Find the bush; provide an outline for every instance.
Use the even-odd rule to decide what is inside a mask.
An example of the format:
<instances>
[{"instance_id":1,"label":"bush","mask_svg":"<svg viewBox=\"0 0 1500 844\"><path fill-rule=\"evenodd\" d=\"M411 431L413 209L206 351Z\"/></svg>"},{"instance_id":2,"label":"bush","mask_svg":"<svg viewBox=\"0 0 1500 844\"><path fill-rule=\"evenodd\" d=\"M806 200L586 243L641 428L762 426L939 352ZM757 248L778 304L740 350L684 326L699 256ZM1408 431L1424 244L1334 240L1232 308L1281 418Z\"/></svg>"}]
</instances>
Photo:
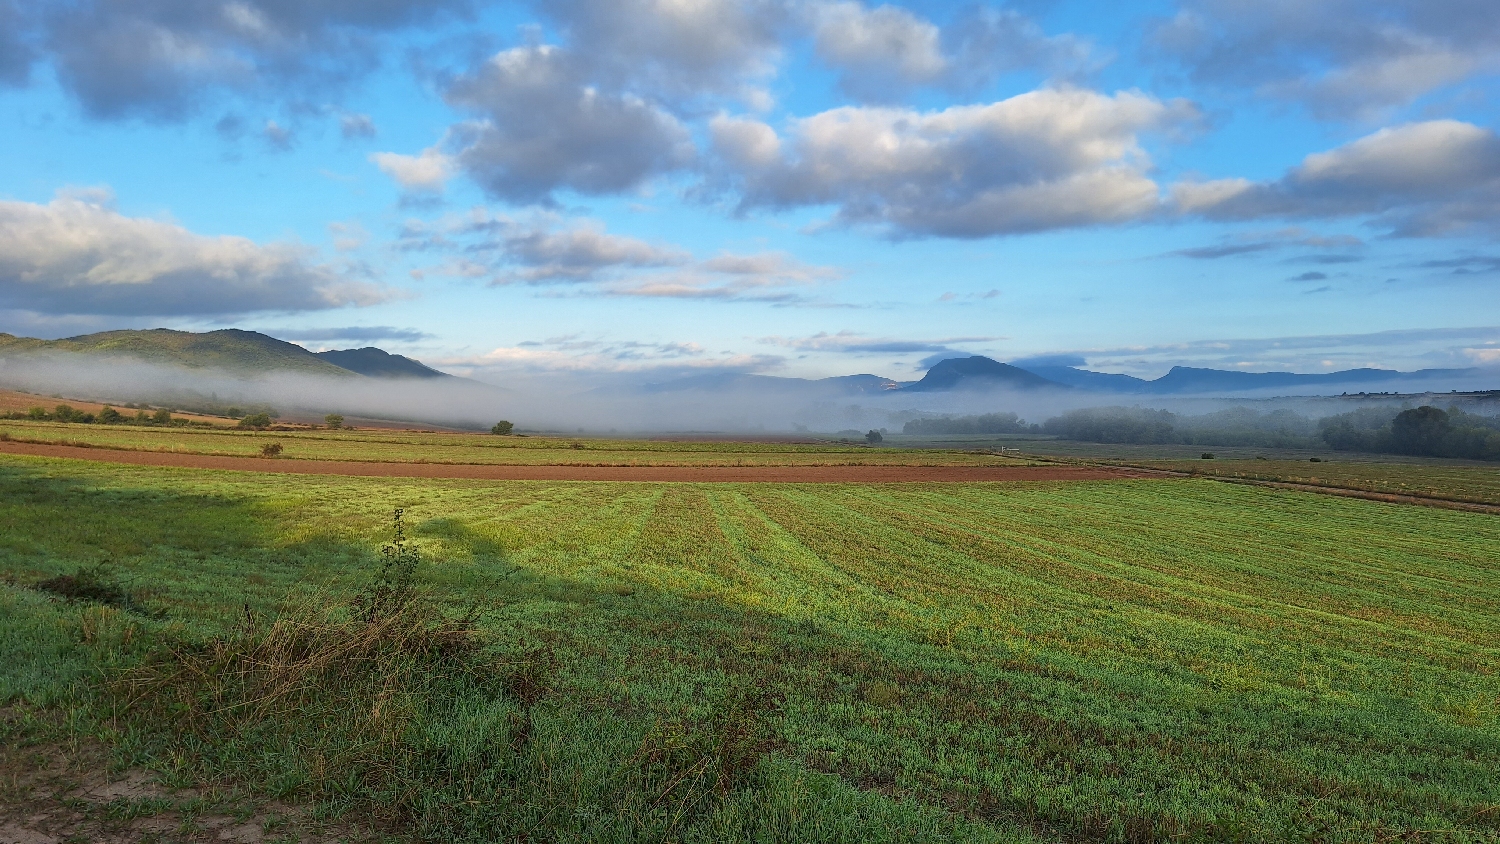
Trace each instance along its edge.
<instances>
[{"instance_id":1,"label":"bush","mask_svg":"<svg viewBox=\"0 0 1500 844\"><path fill-rule=\"evenodd\" d=\"M867 442L872 445L877 444L883 441L883 435L877 430L872 429L864 435Z\"/></svg>"},{"instance_id":2,"label":"bush","mask_svg":"<svg viewBox=\"0 0 1500 844\"><path fill-rule=\"evenodd\" d=\"M1201 459L1210 460L1215 458L1215 454L1210 452L1205 452L1201 454Z\"/></svg>"},{"instance_id":3,"label":"bush","mask_svg":"<svg viewBox=\"0 0 1500 844\"><path fill-rule=\"evenodd\" d=\"M271 426L271 419L267 413L257 413L244 416L238 423L238 427L245 429L263 429Z\"/></svg>"},{"instance_id":4,"label":"bush","mask_svg":"<svg viewBox=\"0 0 1500 844\"><path fill-rule=\"evenodd\" d=\"M30 408L27 414L27 418L38 421L47 419L48 417L47 411L43 407L35 406Z\"/></svg>"},{"instance_id":5,"label":"bush","mask_svg":"<svg viewBox=\"0 0 1500 844\"><path fill-rule=\"evenodd\" d=\"M158 410L151 416L151 420L154 424L163 425L169 425L173 423L173 418L170 410L163 408Z\"/></svg>"},{"instance_id":6,"label":"bush","mask_svg":"<svg viewBox=\"0 0 1500 844\"><path fill-rule=\"evenodd\" d=\"M507 436L512 434L514 429L513 422L502 420L493 425L491 429L491 434L502 436Z\"/></svg>"},{"instance_id":7,"label":"bush","mask_svg":"<svg viewBox=\"0 0 1500 844\"><path fill-rule=\"evenodd\" d=\"M339 414L329 414L325 416L325 422L328 428L333 429L339 429L343 427L344 417Z\"/></svg>"},{"instance_id":8,"label":"bush","mask_svg":"<svg viewBox=\"0 0 1500 844\"><path fill-rule=\"evenodd\" d=\"M117 410L109 406L104 406L99 413L97 418L100 423L107 424L115 424L120 422L125 418Z\"/></svg>"},{"instance_id":9,"label":"bush","mask_svg":"<svg viewBox=\"0 0 1500 844\"><path fill-rule=\"evenodd\" d=\"M271 458L277 457L282 453L283 449L282 445L278 443L270 443L263 446L261 450L261 456Z\"/></svg>"}]
</instances>

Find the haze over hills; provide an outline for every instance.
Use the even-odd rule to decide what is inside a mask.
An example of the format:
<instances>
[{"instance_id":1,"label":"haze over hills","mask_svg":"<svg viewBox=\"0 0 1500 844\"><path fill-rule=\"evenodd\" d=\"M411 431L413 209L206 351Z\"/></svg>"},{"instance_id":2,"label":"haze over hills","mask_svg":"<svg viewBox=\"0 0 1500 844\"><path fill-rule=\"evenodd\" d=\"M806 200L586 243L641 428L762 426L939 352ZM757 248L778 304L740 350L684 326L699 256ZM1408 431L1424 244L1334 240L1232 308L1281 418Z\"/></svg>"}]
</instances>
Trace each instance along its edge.
<instances>
[{"instance_id":1,"label":"haze over hills","mask_svg":"<svg viewBox=\"0 0 1500 844\"><path fill-rule=\"evenodd\" d=\"M315 353L317 357L342 368L365 376L387 378L450 378L454 376L431 368L412 358L390 353L375 347L365 347L360 349L340 350L331 350Z\"/></svg>"}]
</instances>

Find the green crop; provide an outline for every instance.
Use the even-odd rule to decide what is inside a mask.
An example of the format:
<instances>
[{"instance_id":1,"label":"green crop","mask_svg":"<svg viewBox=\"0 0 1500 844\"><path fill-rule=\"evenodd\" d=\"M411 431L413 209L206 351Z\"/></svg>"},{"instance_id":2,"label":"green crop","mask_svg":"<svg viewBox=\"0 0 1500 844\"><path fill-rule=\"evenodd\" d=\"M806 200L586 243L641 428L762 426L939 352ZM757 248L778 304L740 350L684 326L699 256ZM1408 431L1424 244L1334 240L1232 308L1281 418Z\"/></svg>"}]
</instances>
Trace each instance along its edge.
<instances>
[{"instance_id":1,"label":"green crop","mask_svg":"<svg viewBox=\"0 0 1500 844\"><path fill-rule=\"evenodd\" d=\"M456 840L1199 841L1497 841L1500 833L1500 520L1490 516L1195 480L877 486L484 482L221 474L0 456L0 572L15 585L0 587L0 698L96 712L113 705L95 678L147 676L180 695L152 642L174 642L186 654L262 654L270 645L242 619L304 618L317 641L345 634L349 616L305 615L309 599L336 610L372 584L394 507L404 508L421 588L443 615L472 623L479 654L462 672L396 654L422 683L390 692L408 705L380 726L388 754L326 745L359 730L237 720L196 732L147 707L117 712L122 763L153 764L178 783L227 782L340 810L382 812L413 836ZM27 586L102 563L154 614L60 602ZM342 752L370 788L329 778L327 754ZM318 675L353 701L383 700L378 689Z\"/></svg>"}]
</instances>

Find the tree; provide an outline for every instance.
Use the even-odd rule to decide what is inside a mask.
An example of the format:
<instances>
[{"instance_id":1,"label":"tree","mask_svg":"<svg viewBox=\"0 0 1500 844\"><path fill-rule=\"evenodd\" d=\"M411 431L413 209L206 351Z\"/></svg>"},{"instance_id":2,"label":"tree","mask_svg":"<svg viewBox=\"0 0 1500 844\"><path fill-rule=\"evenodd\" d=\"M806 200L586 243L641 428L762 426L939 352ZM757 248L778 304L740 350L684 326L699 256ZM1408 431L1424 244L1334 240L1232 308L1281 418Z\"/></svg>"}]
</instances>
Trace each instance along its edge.
<instances>
[{"instance_id":1,"label":"tree","mask_svg":"<svg viewBox=\"0 0 1500 844\"><path fill-rule=\"evenodd\" d=\"M339 429L343 427L344 417L340 414L329 414L325 416L325 422L328 428L333 429Z\"/></svg>"},{"instance_id":2,"label":"tree","mask_svg":"<svg viewBox=\"0 0 1500 844\"><path fill-rule=\"evenodd\" d=\"M883 441L883 437L880 431L872 429L865 434L866 442L872 445L877 444Z\"/></svg>"},{"instance_id":3,"label":"tree","mask_svg":"<svg viewBox=\"0 0 1500 844\"><path fill-rule=\"evenodd\" d=\"M27 416L29 419L38 421L47 419L48 414L44 407L34 406L29 409Z\"/></svg>"},{"instance_id":4,"label":"tree","mask_svg":"<svg viewBox=\"0 0 1500 844\"><path fill-rule=\"evenodd\" d=\"M1403 453L1421 455L1436 455L1442 451L1451 430L1449 414L1440 409L1428 405L1398 413L1391 423L1391 438L1396 451Z\"/></svg>"},{"instance_id":5,"label":"tree","mask_svg":"<svg viewBox=\"0 0 1500 844\"><path fill-rule=\"evenodd\" d=\"M107 424L114 424L122 421L123 417L117 410L110 406L104 406L99 413L97 418L100 423Z\"/></svg>"},{"instance_id":6,"label":"tree","mask_svg":"<svg viewBox=\"0 0 1500 844\"><path fill-rule=\"evenodd\" d=\"M173 420L170 410L163 408L156 411L151 417L152 423L160 425L170 425Z\"/></svg>"},{"instance_id":7,"label":"tree","mask_svg":"<svg viewBox=\"0 0 1500 844\"><path fill-rule=\"evenodd\" d=\"M267 413L257 413L244 416L239 422L238 427L249 429L260 429L269 427L271 423L271 419Z\"/></svg>"},{"instance_id":8,"label":"tree","mask_svg":"<svg viewBox=\"0 0 1500 844\"><path fill-rule=\"evenodd\" d=\"M514 428L513 423L505 420L501 420L494 425L491 429L491 433L495 435L503 436L512 435Z\"/></svg>"}]
</instances>

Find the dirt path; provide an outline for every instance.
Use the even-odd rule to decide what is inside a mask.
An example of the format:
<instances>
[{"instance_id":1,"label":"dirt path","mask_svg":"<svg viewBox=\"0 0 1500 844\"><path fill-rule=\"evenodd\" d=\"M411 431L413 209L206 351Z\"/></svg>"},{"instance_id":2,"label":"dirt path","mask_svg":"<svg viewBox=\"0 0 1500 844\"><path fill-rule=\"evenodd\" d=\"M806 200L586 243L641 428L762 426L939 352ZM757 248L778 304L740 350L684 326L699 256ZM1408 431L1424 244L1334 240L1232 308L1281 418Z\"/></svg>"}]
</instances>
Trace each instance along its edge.
<instances>
[{"instance_id":1,"label":"dirt path","mask_svg":"<svg viewBox=\"0 0 1500 844\"><path fill-rule=\"evenodd\" d=\"M757 483L878 483L1103 480L1160 477L1157 473L1106 467L1036 466L944 466L922 467L870 465L864 466L760 466L716 467L445 464L274 459L122 450L0 441L0 453L137 465L294 474L496 480Z\"/></svg>"}]
</instances>

